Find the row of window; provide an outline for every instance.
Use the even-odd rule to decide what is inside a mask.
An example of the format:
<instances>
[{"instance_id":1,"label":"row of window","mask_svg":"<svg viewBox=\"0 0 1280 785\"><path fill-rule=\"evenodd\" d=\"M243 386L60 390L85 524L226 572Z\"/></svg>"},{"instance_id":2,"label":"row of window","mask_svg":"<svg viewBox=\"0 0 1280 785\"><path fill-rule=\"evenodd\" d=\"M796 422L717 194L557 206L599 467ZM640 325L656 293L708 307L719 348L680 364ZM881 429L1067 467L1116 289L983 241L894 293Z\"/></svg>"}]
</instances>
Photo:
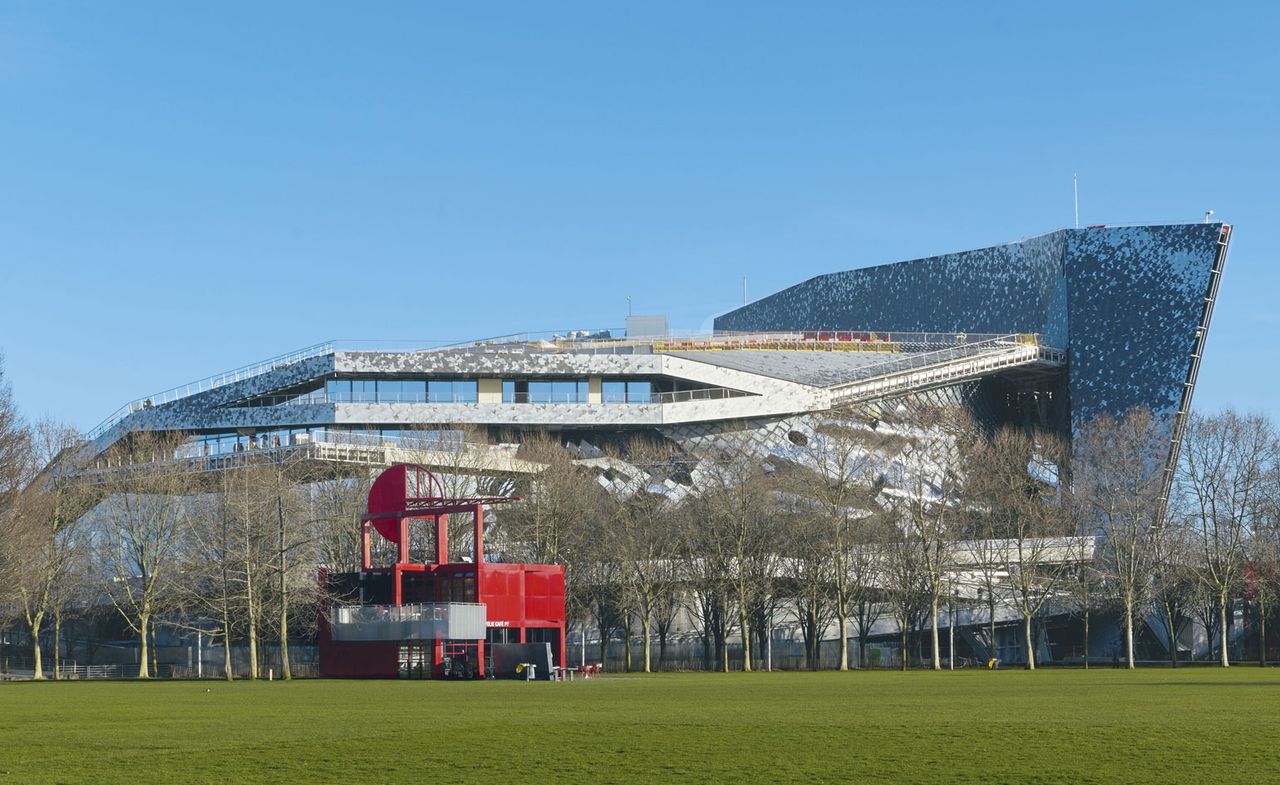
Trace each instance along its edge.
<instances>
[{"instance_id":1,"label":"row of window","mask_svg":"<svg viewBox=\"0 0 1280 785\"><path fill-rule=\"evenodd\" d=\"M362 402L473 403L478 400L478 383L474 380L391 380L332 379L327 381L324 392L327 402Z\"/></svg>"},{"instance_id":2,"label":"row of window","mask_svg":"<svg viewBox=\"0 0 1280 785\"><path fill-rule=\"evenodd\" d=\"M395 380L373 379L329 379L323 388L299 394L268 396L256 399L248 404L267 406L286 404L333 403L476 403L478 399L478 382L474 380ZM590 403L589 384L587 379L546 381L532 380L503 380L502 385L502 403ZM631 403L651 403L653 396L653 384L648 381L604 381L601 386L601 401L606 404Z\"/></svg>"},{"instance_id":3,"label":"row of window","mask_svg":"<svg viewBox=\"0 0 1280 785\"><path fill-rule=\"evenodd\" d=\"M461 449L464 442L464 432L456 430L293 428L261 431L250 434L222 433L196 435L190 439L178 450L178 457L212 456L280 448L318 442L355 444L372 446L388 443L412 449L455 451Z\"/></svg>"}]
</instances>

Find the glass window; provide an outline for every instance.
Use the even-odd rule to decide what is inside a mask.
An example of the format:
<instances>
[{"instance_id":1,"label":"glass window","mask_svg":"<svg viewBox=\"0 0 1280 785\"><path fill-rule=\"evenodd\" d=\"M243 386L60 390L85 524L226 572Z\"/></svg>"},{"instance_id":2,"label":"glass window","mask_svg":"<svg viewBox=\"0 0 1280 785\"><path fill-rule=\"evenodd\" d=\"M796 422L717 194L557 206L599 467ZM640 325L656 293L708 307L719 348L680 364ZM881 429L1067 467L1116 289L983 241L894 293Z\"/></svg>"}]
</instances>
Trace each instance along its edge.
<instances>
[{"instance_id":1,"label":"glass window","mask_svg":"<svg viewBox=\"0 0 1280 785\"><path fill-rule=\"evenodd\" d=\"M376 380L357 380L351 380L352 389L351 400L355 402L376 402L377 398L377 384Z\"/></svg>"},{"instance_id":2,"label":"glass window","mask_svg":"<svg viewBox=\"0 0 1280 785\"><path fill-rule=\"evenodd\" d=\"M454 395L455 401L466 403L475 403L478 399L478 382L474 380L462 380L453 382Z\"/></svg>"},{"instance_id":3,"label":"glass window","mask_svg":"<svg viewBox=\"0 0 1280 785\"><path fill-rule=\"evenodd\" d=\"M431 380L428 384L428 401L434 403L449 403L453 402L453 382L440 380Z\"/></svg>"},{"instance_id":4,"label":"glass window","mask_svg":"<svg viewBox=\"0 0 1280 785\"><path fill-rule=\"evenodd\" d=\"M505 403L511 403L516 402L516 382L513 380L504 380L502 383L502 401Z\"/></svg>"},{"instance_id":5,"label":"glass window","mask_svg":"<svg viewBox=\"0 0 1280 785\"><path fill-rule=\"evenodd\" d=\"M544 381L530 381L528 384L528 400L532 403L548 403L552 401L553 391L553 383Z\"/></svg>"},{"instance_id":6,"label":"glass window","mask_svg":"<svg viewBox=\"0 0 1280 785\"><path fill-rule=\"evenodd\" d=\"M424 380L407 380L402 382L402 400L408 402L417 402L419 403L427 401L427 382Z\"/></svg>"},{"instance_id":7,"label":"glass window","mask_svg":"<svg viewBox=\"0 0 1280 785\"><path fill-rule=\"evenodd\" d=\"M326 393L328 402L345 402L351 400L351 381L348 379L331 379L326 382Z\"/></svg>"},{"instance_id":8,"label":"glass window","mask_svg":"<svg viewBox=\"0 0 1280 785\"><path fill-rule=\"evenodd\" d=\"M589 398L589 384L586 380L574 381L529 381L528 386L528 401L536 403L568 403L587 402Z\"/></svg>"},{"instance_id":9,"label":"glass window","mask_svg":"<svg viewBox=\"0 0 1280 785\"><path fill-rule=\"evenodd\" d=\"M570 381L566 382L553 382L553 398L555 403L573 403L578 402L579 383L575 381Z\"/></svg>"},{"instance_id":10,"label":"glass window","mask_svg":"<svg viewBox=\"0 0 1280 785\"><path fill-rule=\"evenodd\" d=\"M647 381L628 381L626 384L626 395L628 403L650 403L652 395L652 384Z\"/></svg>"},{"instance_id":11,"label":"glass window","mask_svg":"<svg viewBox=\"0 0 1280 785\"><path fill-rule=\"evenodd\" d=\"M622 403L626 402L626 391L627 383L619 381L606 381L602 383L602 402L607 403Z\"/></svg>"},{"instance_id":12,"label":"glass window","mask_svg":"<svg viewBox=\"0 0 1280 785\"><path fill-rule=\"evenodd\" d=\"M377 398L379 402L400 402L401 398L403 382L397 380L377 380Z\"/></svg>"}]
</instances>

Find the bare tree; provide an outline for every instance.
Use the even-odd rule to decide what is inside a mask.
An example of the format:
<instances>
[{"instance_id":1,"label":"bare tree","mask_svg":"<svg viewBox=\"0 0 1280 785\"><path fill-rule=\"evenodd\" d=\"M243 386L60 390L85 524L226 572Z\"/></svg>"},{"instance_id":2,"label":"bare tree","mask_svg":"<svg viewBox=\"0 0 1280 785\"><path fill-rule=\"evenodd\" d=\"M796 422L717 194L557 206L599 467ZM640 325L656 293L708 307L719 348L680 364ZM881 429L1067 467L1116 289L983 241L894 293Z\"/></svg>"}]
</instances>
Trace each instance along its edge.
<instances>
[{"instance_id":1,"label":"bare tree","mask_svg":"<svg viewBox=\"0 0 1280 785\"><path fill-rule=\"evenodd\" d=\"M961 504L964 444L976 435L973 424L961 409L953 407L920 409L914 421L918 431L903 452L903 493L894 499L900 524L907 530L908 541L915 543L919 558L918 565L924 578L931 624L931 663L934 670L941 670L941 660L938 617L942 598L948 590L953 563L953 547L962 523Z\"/></svg>"},{"instance_id":2,"label":"bare tree","mask_svg":"<svg viewBox=\"0 0 1280 785\"><path fill-rule=\"evenodd\" d=\"M869 545L875 538L872 534L881 509L875 499L882 487L883 456L902 448L902 436L875 431L848 412L835 412L830 418L820 423L797 451L795 468L783 475L782 488L810 507L820 531L815 532L816 542L828 548L831 605L839 630L838 668L845 671L849 668L848 629L851 614L857 613L860 638L865 634L869 615L876 606L867 596L872 576Z\"/></svg>"},{"instance_id":3,"label":"bare tree","mask_svg":"<svg viewBox=\"0 0 1280 785\"><path fill-rule=\"evenodd\" d=\"M1091 544L1093 538L1077 537L1075 551L1072 559L1073 565L1064 584L1064 590L1066 598L1073 608L1080 613L1082 624L1082 663L1085 670L1090 668L1089 649L1091 640L1090 625L1092 611L1097 606L1105 591L1103 584L1102 572L1097 561L1097 556Z\"/></svg>"},{"instance_id":4,"label":"bare tree","mask_svg":"<svg viewBox=\"0 0 1280 785\"><path fill-rule=\"evenodd\" d=\"M34 532L30 531L19 504L21 493L34 474L31 434L22 419L12 396L11 388L5 377L2 355L0 358L0 606L15 598L19 571L27 550L34 541Z\"/></svg>"},{"instance_id":5,"label":"bare tree","mask_svg":"<svg viewBox=\"0 0 1280 785\"><path fill-rule=\"evenodd\" d=\"M1178 667L1178 637L1190 618L1189 609L1195 598L1198 577L1196 544L1187 527L1179 524L1177 519L1171 519L1162 529L1153 540L1154 555L1152 571L1152 596L1162 616L1168 642L1168 651L1171 667Z\"/></svg>"},{"instance_id":6,"label":"bare tree","mask_svg":"<svg viewBox=\"0 0 1280 785\"><path fill-rule=\"evenodd\" d=\"M1277 439L1272 425L1259 415L1241 416L1231 410L1211 417L1194 413L1188 419L1175 486L1178 512L1185 516L1199 546L1200 576L1215 597L1219 617L1220 665L1229 667L1228 634L1228 610L1234 592L1241 586L1245 548L1264 502L1263 480L1277 461Z\"/></svg>"},{"instance_id":7,"label":"bare tree","mask_svg":"<svg viewBox=\"0 0 1280 785\"><path fill-rule=\"evenodd\" d=\"M586 523L592 516L591 495L601 491L593 478L573 461L573 457L552 436L536 435L521 442L520 457L543 465L538 474L522 479L518 489L523 501L503 509L499 515L503 546L514 555L534 563L554 564L565 563L566 552L571 550Z\"/></svg>"},{"instance_id":8,"label":"bare tree","mask_svg":"<svg viewBox=\"0 0 1280 785\"><path fill-rule=\"evenodd\" d=\"M866 643L874 625L883 615L886 553L885 543L891 540L890 534L894 529L888 515L882 509L859 520L857 531L848 548L845 563L849 618L857 632L859 665L866 668L868 664Z\"/></svg>"},{"instance_id":9,"label":"bare tree","mask_svg":"<svg viewBox=\"0 0 1280 785\"><path fill-rule=\"evenodd\" d=\"M652 672L652 630L654 619L664 595L674 581L679 542L676 503L664 492L662 482L671 473L676 456L669 446L635 438L628 446L626 461L638 471L626 488L625 497L618 506L618 514L598 536L609 543L610 558L617 559L624 590L640 622L643 639L643 672Z\"/></svg>"},{"instance_id":10,"label":"bare tree","mask_svg":"<svg viewBox=\"0 0 1280 785\"><path fill-rule=\"evenodd\" d=\"M776 507L773 497L773 485L745 445L739 445L726 451L721 460L704 469L705 491L700 498L702 558L724 570L725 583L733 592L742 644L744 671L752 671L751 625L749 616L753 603L761 592L767 592L777 557L776 531L772 525L771 514Z\"/></svg>"},{"instance_id":11,"label":"bare tree","mask_svg":"<svg viewBox=\"0 0 1280 785\"><path fill-rule=\"evenodd\" d=\"M183 549L181 565L182 577L178 593L181 606L191 620L189 626L214 639L221 638L223 643L223 675L227 681L235 680L235 672L232 657L232 647L235 624L239 611L245 604L239 561L239 522L234 508L232 472L226 471L219 474L213 492L202 496L192 506L191 513L185 520L187 528L183 535L188 545Z\"/></svg>"},{"instance_id":12,"label":"bare tree","mask_svg":"<svg viewBox=\"0 0 1280 785\"><path fill-rule=\"evenodd\" d=\"M193 478L183 462L173 460L174 452L182 442L181 435L134 432L115 446L108 468L98 475L107 497L100 507L99 533L101 553L107 565L108 593L117 611L139 639L139 678L150 678L152 625L175 575L181 536L187 525Z\"/></svg>"},{"instance_id":13,"label":"bare tree","mask_svg":"<svg viewBox=\"0 0 1280 785\"><path fill-rule=\"evenodd\" d=\"M685 515L680 516L682 549L680 549L681 573L690 596L689 611L700 628L703 641L704 669L728 672L729 666L727 643L730 616L734 613L731 594L731 569L729 564L722 560L723 552L711 541L712 533L703 523L707 513L707 503L699 497L689 504Z\"/></svg>"},{"instance_id":14,"label":"bare tree","mask_svg":"<svg viewBox=\"0 0 1280 785\"><path fill-rule=\"evenodd\" d=\"M320 564L337 572L354 572L361 568L361 546L357 522L367 509L367 499L372 480L371 472L361 471L352 474L330 463L326 473L312 478L308 491L311 508L310 521L311 537L315 544Z\"/></svg>"},{"instance_id":15,"label":"bare tree","mask_svg":"<svg viewBox=\"0 0 1280 785\"><path fill-rule=\"evenodd\" d=\"M51 613L60 617L61 601L65 593L62 584L70 580L70 571L77 552L77 525L89 504L90 492L84 482L77 448L82 439L72 428L49 421L36 424L31 442L33 448L32 465L43 470L26 487L18 506L32 536L31 547L19 564L17 582L24 618L33 645L34 679L44 679L40 638L44 622ZM58 636L55 630L54 648L58 647Z\"/></svg>"},{"instance_id":16,"label":"bare tree","mask_svg":"<svg viewBox=\"0 0 1280 785\"><path fill-rule=\"evenodd\" d=\"M1135 409L1118 419L1105 414L1085 426L1076 440L1073 467L1077 490L1076 503L1102 537L1102 559L1108 581L1113 587L1123 614L1127 667L1135 668L1134 641L1134 621L1149 595L1152 572L1158 552L1156 545L1163 523L1160 517L1160 499L1164 467L1169 441L1168 431L1147 409Z\"/></svg>"},{"instance_id":17,"label":"bare tree","mask_svg":"<svg viewBox=\"0 0 1280 785\"><path fill-rule=\"evenodd\" d=\"M1034 669L1036 664L1033 620L1049 599L1057 594L1067 572L1069 542L1065 537L1072 533L1072 523L1059 481L1060 467L1065 461L1065 449L1059 440L1047 434L1030 434L1007 427L975 447L969 477L971 496L993 521L988 530L997 549L998 563L1007 576L1008 596L1022 616L1027 669Z\"/></svg>"},{"instance_id":18,"label":"bare tree","mask_svg":"<svg viewBox=\"0 0 1280 785\"><path fill-rule=\"evenodd\" d=\"M908 529L897 528L886 543L883 560L886 598L899 627L901 654L901 670L908 670L910 657L909 642L914 620L929 609L931 601L930 583L921 542L916 534Z\"/></svg>"},{"instance_id":19,"label":"bare tree","mask_svg":"<svg viewBox=\"0 0 1280 785\"><path fill-rule=\"evenodd\" d=\"M822 515L816 514L807 500L790 498L788 507L780 518L782 550L780 562L780 572L787 585L784 593L790 598L792 610L801 629L805 647L807 665L812 671L819 668L822 635L835 614L836 577L833 550L827 539L828 529Z\"/></svg>"}]
</instances>

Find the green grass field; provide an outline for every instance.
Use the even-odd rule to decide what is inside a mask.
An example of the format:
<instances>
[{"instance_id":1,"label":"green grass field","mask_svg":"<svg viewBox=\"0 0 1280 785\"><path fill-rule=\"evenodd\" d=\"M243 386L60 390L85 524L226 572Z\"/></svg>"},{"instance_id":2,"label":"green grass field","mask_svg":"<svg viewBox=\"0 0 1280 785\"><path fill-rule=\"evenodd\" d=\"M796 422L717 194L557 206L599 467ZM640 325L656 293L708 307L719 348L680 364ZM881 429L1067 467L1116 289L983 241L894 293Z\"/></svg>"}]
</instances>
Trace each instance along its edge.
<instances>
[{"instance_id":1,"label":"green grass field","mask_svg":"<svg viewBox=\"0 0 1280 785\"><path fill-rule=\"evenodd\" d=\"M892 672L672 675L568 683L295 681L291 683L16 683L0 685L0 783L437 782L675 783L776 782L1143 783L1275 782L1280 776L1280 670L1194 668L1175 671Z\"/></svg>"}]
</instances>

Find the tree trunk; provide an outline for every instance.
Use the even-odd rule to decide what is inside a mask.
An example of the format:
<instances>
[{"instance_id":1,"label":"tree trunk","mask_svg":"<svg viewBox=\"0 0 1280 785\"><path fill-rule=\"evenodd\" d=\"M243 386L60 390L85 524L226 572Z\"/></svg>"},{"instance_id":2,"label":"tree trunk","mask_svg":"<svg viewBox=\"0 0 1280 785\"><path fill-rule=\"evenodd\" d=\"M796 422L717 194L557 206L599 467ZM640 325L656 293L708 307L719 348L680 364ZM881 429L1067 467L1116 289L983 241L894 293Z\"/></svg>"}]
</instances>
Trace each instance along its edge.
<instances>
[{"instance_id":1,"label":"tree trunk","mask_svg":"<svg viewBox=\"0 0 1280 785\"><path fill-rule=\"evenodd\" d=\"M33 680L44 680L42 665L42 652L40 642L40 633L44 612L40 611L30 618L29 630L32 642L33 652Z\"/></svg>"},{"instance_id":2,"label":"tree trunk","mask_svg":"<svg viewBox=\"0 0 1280 785\"><path fill-rule=\"evenodd\" d=\"M651 621L649 616L646 612L642 619L642 629L644 638L643 643L643 673L652 673L651 648Z\"/></svg>"},{"instance_id":3,"label":"tree trunk","mask_svg":"<svg viewBox=\"0 0 1280 785\"><path fill-rule=\"evenodd\" d=\"M148 641L149 613L143 612L139 618L140 639L138 679L150 679Z\"/></svg>"},{"instance_id":4,"label":"tree trunk","mask_svg":"<svg viewBox=\"0 0 1280 785\"><path fill-rule=\"evenodd\" d=\"M1088 599L1086 599L1084 607L1083 622L1084 645L1083 650L1083 666L1085 670L1089 670L1089 647L1090 639L1089 628L1090 616Z\"/></svg>"},{"instance_id":5,"label":"tree trunk","mask_svg":"<svg viewBox=\"0 0 1280 785\"><path fill-rule=\"evenodd\" d=\"M61 604L55 604L54 613L54 630L53 653L53 676L55 680L60 680L61 676L60 668L61 660L60 653L61 631Z\"/></svg>"},{"instance_id":6,"label":"tree trunk","mask_svg":"<svg viewBox=\"0 0 1280 785\"><path fill-rule=\"evenodd\" d=\"M989 620L988 626L989 638L989 660L995 659L997 655L996 636L995 607L994 596L994 592L988 592L990 599L988 600Z\"/></svg>"},{"instance_id":7,"label":"tree trunk","mask_svg":"<svg viewBox=\"0 0 1280 785\"><path fill-rule=\"evenodd\" d=\"M1176 669L1178 666L1176 633L1174 623L1174 615L1171 607L1169 603L1165 601L1164 605L1166 616L1166 623L1168 635L1170 660L1171 668Z\"/></svg>"},{"instance_id":8,"label":"tree trunk","mask_svg":"<svg viewBox=\"0 0 1280 785\"><path fill-rule=\"evenodd\" d=\"M743 606L739 612L739 618L743 651L743 672L752 672L750 633L750 628L744 603L739 604Z\"/></svg>"},{"instance_id":9,"label":"tree trunk","mask_svg":"<svg viewBox=\"0 0 1280 785\"><path fill-rule=\"evenodd\" d=\"M224 635L224 676L226 681L230 682L234 681L234 666L231 647L231 640L229 635Z\"/></svg>"},{"instance_id":10,"label":"tree trunk","mask_svg":"<svg viewBox=\"0 0 1280 785\"><path fill-rule=\"evenodd\" d=\"M288 609L287 572L287 535L283 501L277 492L277 506L279 529L279 590L280 613L279 628L281 672L282 678L287 681L292 679L288 645Z\"/></svg>"},{"instance_id":11,"label":"tree trunk","mask_svg":"<svg viewBox=\"0 0 1280 785\"><path fill-rule=\"evenodd\" d=\"M1024 612L1024 636L1026 647L1026 670L1035 670L1035 650L1033 638L1032 623L1032 616Z\"/></svg>"},{"instance_id":12,"label":"tree trunk","mask_svg":"<svg viewBox=\"0 0 1280 785\"><path fill-rule=\"evenodd\" d=\"M1134 611L1132 599L1127 599L1125 606L1125 621L1126 653L1127 668L1132 670L1136 668L1134 653L1133 611Z\"/></svg>"},{"instance_id":13,"label":"tree trunk","mask_svg":"<svg viewBox=\"0 0 1280 785\"><path fill-rule=\"evenodd\" d=\"M838 668L841 671L849 671L849 652L847 632L847 623L846 614L842 606L838 611L837 616L840 639L839 661Z\"/></svg>"},{"instance_id":14,"label":"tree trunk","mask_svg":"<svg viewBox=\"0 0 1280 785\"><path fill-rule=\"evenodd\" d=\"M156 642L156 624L152 621L150 628L152 667L152 671L154 676L158 677L159 673L158 660L158 646Z\"/></svg>"},{"instance_id":15,"label":"tree trunk","mask_svg":"<svg viewBox=\"0 0 1280 785\"><path fill-rule=\"evenodd\" d=\"M909 651L908 630L908 621L905 617L900 619L901 656L900 669L904 671L908 670Z\"/></svg>"},{"instance_id":16,"label":"tree trunk","mask_svg":"<svg viewBox=\"0 0 1280 785\"><path fill-rule=\"evenodd\" d=\"M1228 646L1227 609L1228 600L1226 592L1224 591L1219 594L1219 614L1221 647L1220 658L1220 665L1224 668L1229 667Z\"/></svg>"},{"instance_id":17,"label":"tree trunk","mask_svg":"<svg viewBox=\"0 0 1280 785\"><path fill-rule=\"evenodd\" d=\"M942 669L940 655L939 631L938 618L938 598L936 594L931 599L931 639L932 669L937 671Z\"/></svg>"},{"instance_id":18,"label":"tree trunk","mask_svg":"<svg viewBox=\"0 0 1280 785\"><path fill-rule=\"evenodd\" d=\"M624 622L623 632L624 634L625 672L630 673L632 669L633 654L632 649L631 622L631 614L628 608L623 614Z\"/></svg>"},{"instance_id":19,"label":"tree trunk","mask_svg":"<svg viewBox=\"0 0 1280 785\"><path fill-rule=\"evenodd\" d=\"M247 633L248 653L250 673L250 680L259 679L257 619L258 613L255 603L251 568L246 565L246 593L248 626Z\"/></svg>"},{"instance_id":20,"label":"tree trunk","mask_svg":"<svg viewBox=\"0 0 1280 785\"><path fill-rule=\"evenodd\" d=\"M1259 614L1259 667L1266 667L1266 607L1263 592L1259 592L1258 610Z\"/></svg>"}]
</instances>

